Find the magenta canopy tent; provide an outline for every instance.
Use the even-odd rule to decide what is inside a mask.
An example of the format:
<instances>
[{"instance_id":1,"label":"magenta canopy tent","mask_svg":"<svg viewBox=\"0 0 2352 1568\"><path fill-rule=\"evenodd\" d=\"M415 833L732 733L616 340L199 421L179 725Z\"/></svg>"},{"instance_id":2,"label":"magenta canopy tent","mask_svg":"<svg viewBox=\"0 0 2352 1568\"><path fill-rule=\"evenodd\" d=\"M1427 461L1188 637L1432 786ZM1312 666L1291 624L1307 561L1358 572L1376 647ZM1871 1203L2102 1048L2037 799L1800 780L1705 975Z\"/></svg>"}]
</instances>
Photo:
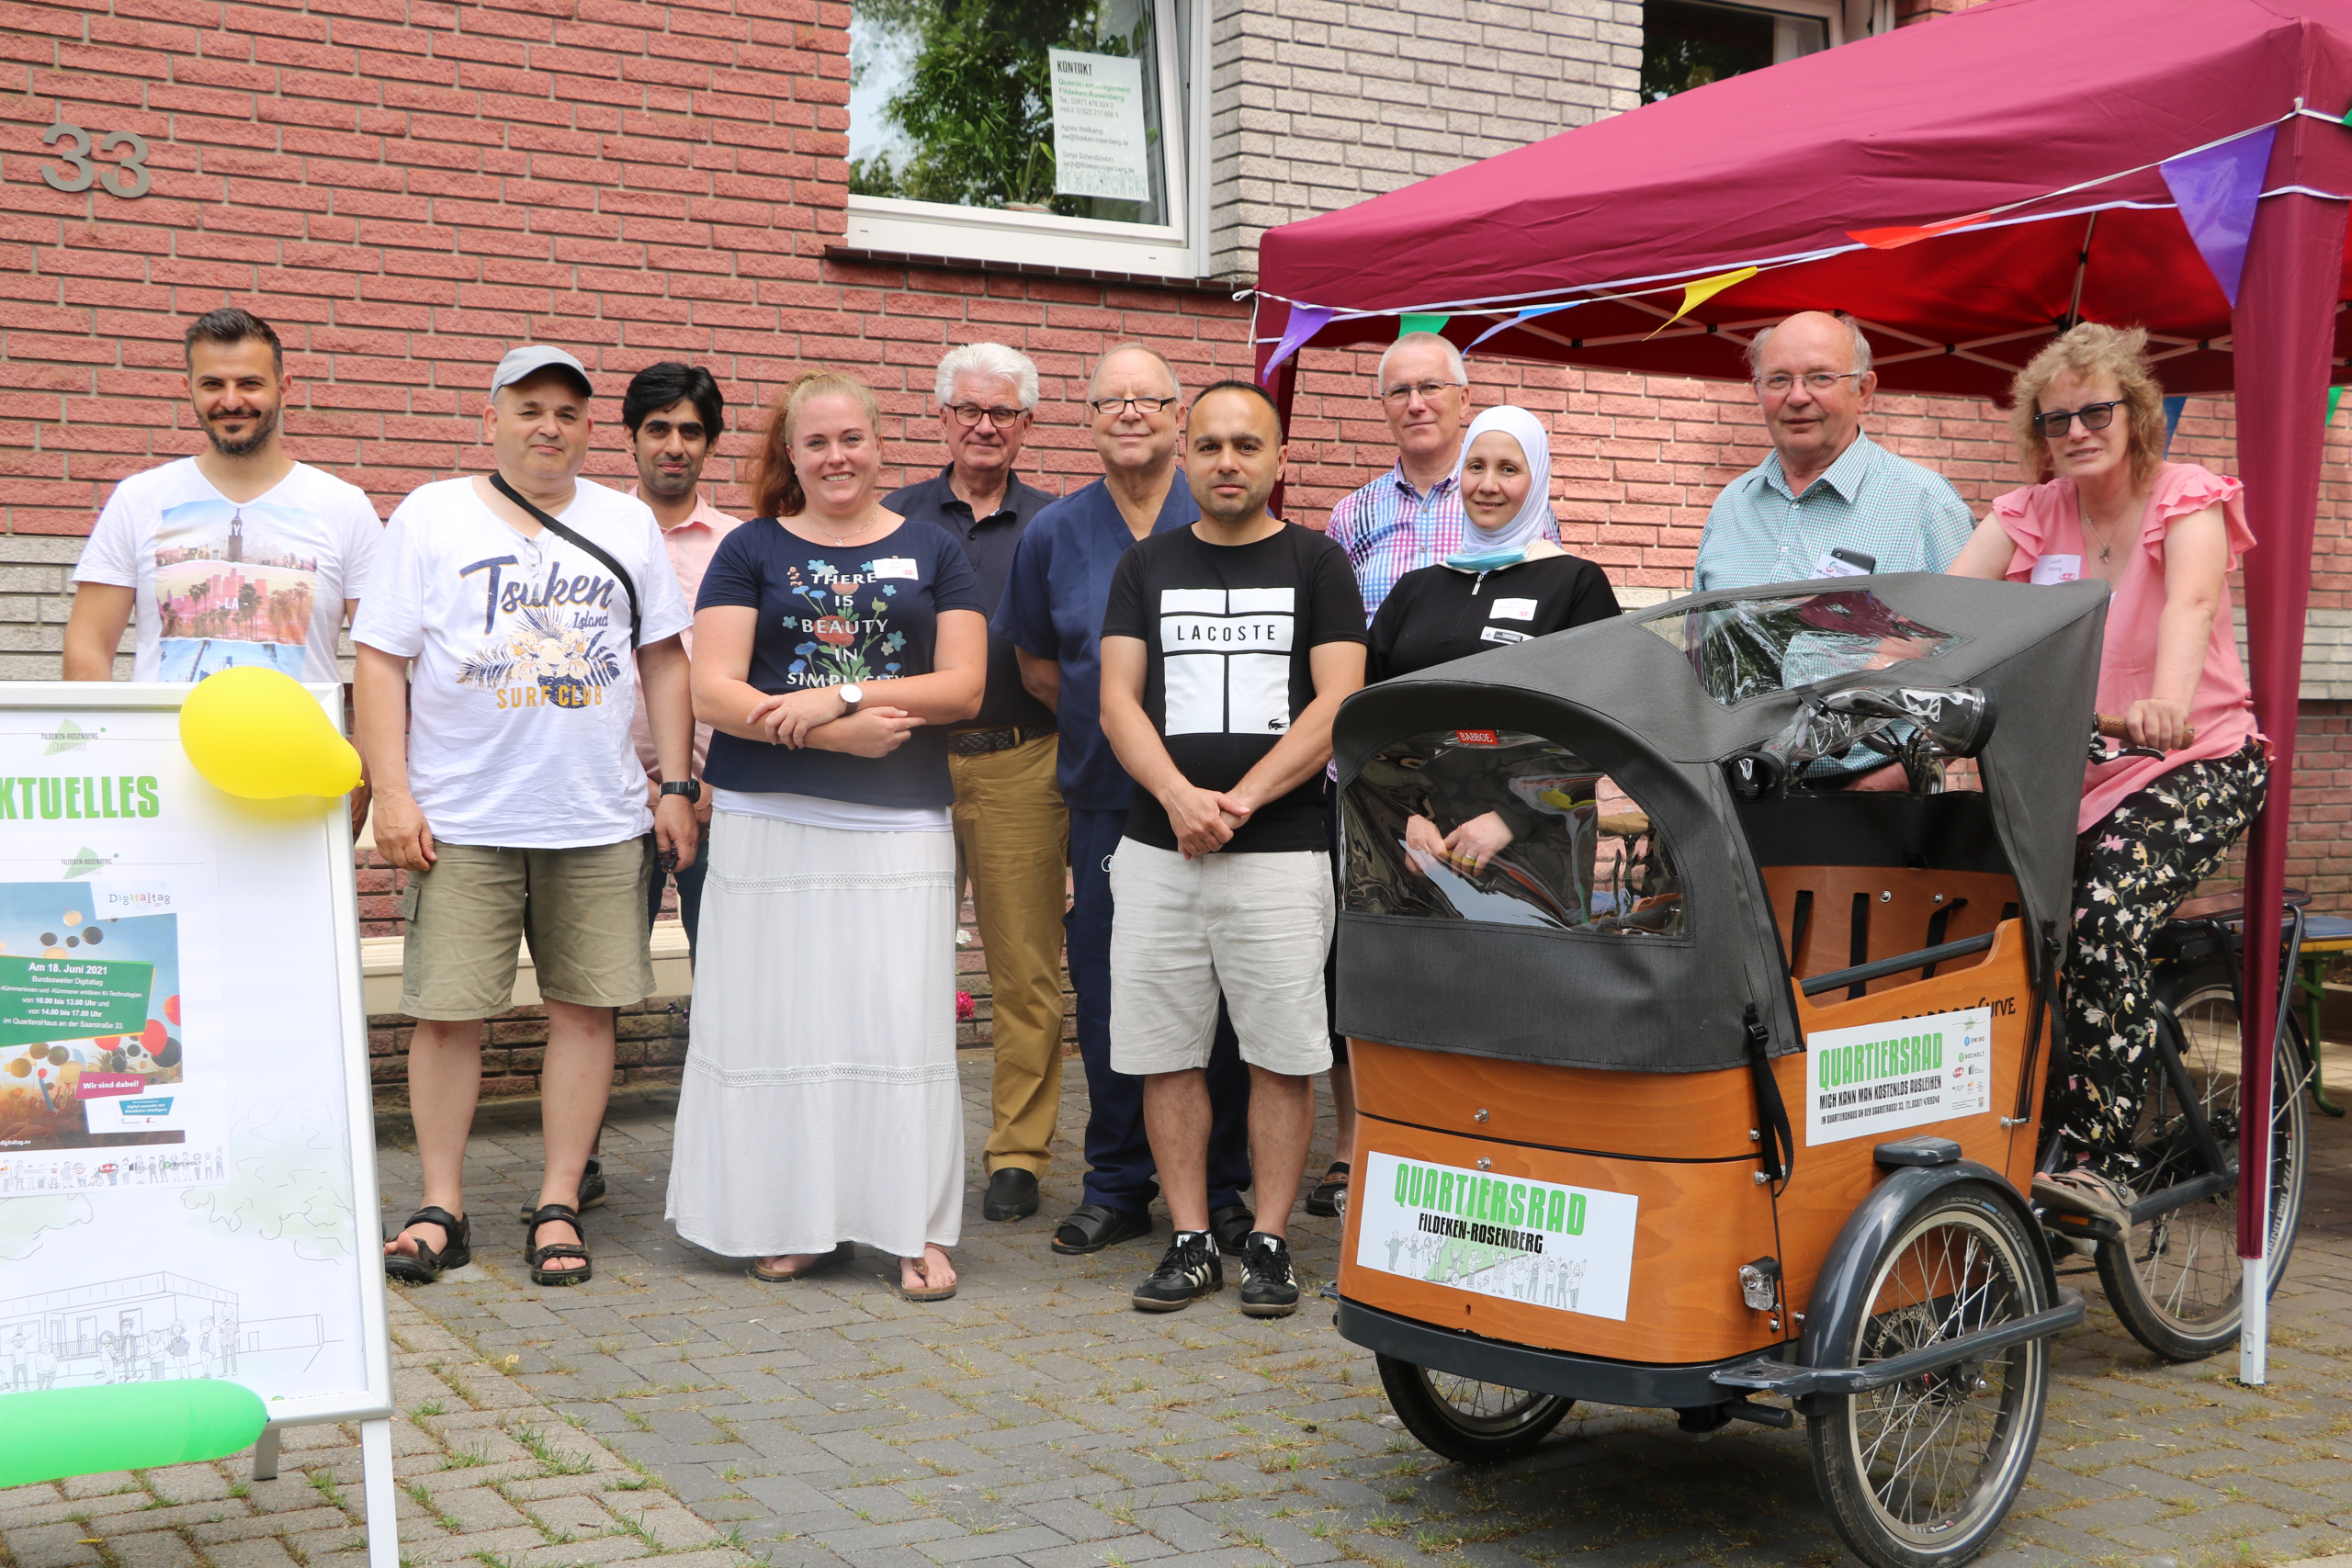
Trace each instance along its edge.
<instances>
[{"instance_id":1,"label":"magenta canopy tent","mask_svg":"<svg viewBox=\"0 0 2352 1568\"><path fill-rule=\"evenodd\" d=\"M1259 376L1288 407L1298 350L1385 343L1410 326L1432 327L1479 355L1659 374L1743 379L1742 349L1756 329L1798 310L1844 310L1865 326L1885 390L1996 397L2049 336L2079 319L2148 327L2168 392L2235 393L2240 474L2257 545L2245 560L2245 612L2256 714L2276 748L2269 797L2250 841L2248 931L2274 930L2280 906L2303 632L2327 391L2352 355L2346 210L2352 189L2352 0L1997 0L1968 11L1693 90L1320 217L1271 230L1261 240L1255 345ZM2241 1124L2267 1125L2278 955L2276 942L2248 942ZM2240 1253L2248 1262L2241 1376L2263 1381L2265 1204L2240 1201ZM2267 1142L2244 1139L2240 1193L2267 1190Z\"/></svg>"}]
</instances>

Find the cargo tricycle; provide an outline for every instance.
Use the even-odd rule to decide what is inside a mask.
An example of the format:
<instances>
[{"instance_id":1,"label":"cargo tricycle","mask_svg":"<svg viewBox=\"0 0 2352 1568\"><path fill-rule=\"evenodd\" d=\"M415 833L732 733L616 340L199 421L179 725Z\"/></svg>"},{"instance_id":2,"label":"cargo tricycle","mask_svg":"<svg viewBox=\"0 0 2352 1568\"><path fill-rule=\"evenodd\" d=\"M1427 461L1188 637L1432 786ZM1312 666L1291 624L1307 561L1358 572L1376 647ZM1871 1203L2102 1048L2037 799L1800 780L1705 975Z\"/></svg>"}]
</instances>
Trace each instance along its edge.
<instances>
[{"instance_id":1,"label":"cargo tricycle","mask_svg":"<svg viewBox=\"0 0 2352 1568\"><path fill-rule=\"evenodd\" d=\"M2086 1314L2060 1273L2095 1257L2121 1316L2166 1355L2206 1354L2236 1334L2236 1041L2165 1018L2140 1134L2163 1180L2138 1203L2132 1233L2042 1215L2031 1201L2045 1082L2063 1066L2055 1012L2105 610L2104 583L2034 587L1916 574L1790 584L1688 598L1385 682L1351 697L1334 727L1342 813L1335 1026L1350 1038L1360 1123L1338 1284L1340 1332L1374 1351L1397 1415L1427 1447L1462 1461L1510 1456L1540 1440L1577 1401L1675 1409L1684 1431L1806 1423L1815 1480L1849 1544L1878 1568L1959 1563L1985 1547L2031 1464L2050 1377L2051 1339ZM2273 1116L2273 1259L2283 1269L2301 1187L2301 1058L2284 1044ZM1447 852L1448 835L1488 813L1509 839L1491 857Z\"/></svg>"}]
</instances>

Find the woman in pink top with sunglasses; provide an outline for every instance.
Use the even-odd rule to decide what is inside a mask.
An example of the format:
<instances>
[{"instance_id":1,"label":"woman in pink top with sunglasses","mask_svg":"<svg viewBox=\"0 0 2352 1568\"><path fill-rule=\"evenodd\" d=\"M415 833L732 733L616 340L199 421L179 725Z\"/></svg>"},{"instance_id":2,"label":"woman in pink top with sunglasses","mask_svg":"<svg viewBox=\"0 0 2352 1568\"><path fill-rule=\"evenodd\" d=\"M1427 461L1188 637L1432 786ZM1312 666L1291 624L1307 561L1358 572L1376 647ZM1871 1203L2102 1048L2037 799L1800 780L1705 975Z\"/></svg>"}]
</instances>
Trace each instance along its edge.
<instances>
[{"instance_id":1,"label":"woman in pink top with sunglasses","mask_svg":"<svg viewBox=\"0 0 2352 1568\"><path fill-rule=\"evenodd\" d=\"M2015 430L2027 472L2048 479L1999 497L1951 568L1956 574L2040 584L2098 577L2112 584L2098 690L2098 710L2126 716L2131 742L2166 754L2087 766L2078 825L2075 924L2064 1008L2072 1073L2051 1106L2065 1151L2065 1168L2033 1183L2036 1199L2053 1206L2112 1220L2127 1232L2139 1157L2132 1144L2154 1028L2147 942L2172 910L2217 868L2260 807L2268 777L2268 743L2256 730L2237 647L2228 574L2255 540L2245 521L2241 483L2196 465L2165 463L2162 392L2145 355L2146 333L2084 322L2038 353L2012 384Z\"/></svg>"}]
</instances>

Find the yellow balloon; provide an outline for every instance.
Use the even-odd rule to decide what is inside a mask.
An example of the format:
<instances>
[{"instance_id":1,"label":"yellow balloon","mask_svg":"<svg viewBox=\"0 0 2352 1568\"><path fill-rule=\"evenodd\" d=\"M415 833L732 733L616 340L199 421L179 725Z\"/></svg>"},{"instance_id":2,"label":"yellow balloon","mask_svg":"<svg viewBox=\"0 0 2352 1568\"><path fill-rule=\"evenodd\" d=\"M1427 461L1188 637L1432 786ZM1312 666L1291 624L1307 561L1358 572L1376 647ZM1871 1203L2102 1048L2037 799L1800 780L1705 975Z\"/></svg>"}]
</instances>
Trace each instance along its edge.
<instances>
[{"instance_id":1,"label":"yellow balloon","mask_svg":"<svg viewBox=\"0 0 2352 1568\"><path fill-rule=\"evenodd\" d=\"M316 698L284 672L247 665L220 671L198 683L183 704L179 726L182 747L198 772L216 787L244 798L265 800L298 795L338 797L356 787L361 777L361 761L356 750L335 731Z\"/></svg>"}]
</instances>

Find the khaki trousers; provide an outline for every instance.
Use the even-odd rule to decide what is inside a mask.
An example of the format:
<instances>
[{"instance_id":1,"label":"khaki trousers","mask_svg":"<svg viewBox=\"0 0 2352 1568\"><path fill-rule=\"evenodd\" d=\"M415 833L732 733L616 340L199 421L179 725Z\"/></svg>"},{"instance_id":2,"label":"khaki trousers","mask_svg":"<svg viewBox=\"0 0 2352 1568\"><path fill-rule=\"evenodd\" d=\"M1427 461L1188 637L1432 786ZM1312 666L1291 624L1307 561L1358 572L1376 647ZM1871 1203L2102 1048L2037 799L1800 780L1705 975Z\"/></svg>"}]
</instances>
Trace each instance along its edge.
<instances>
[{"instance_id":1,"label":"khaki trousers","mask_svg":"<svg viewBox=\"0 0 2352 1568\"><path fill-rule=\"evenodd\" d=\"M986 1174L1008 1166L1043 1174L1060 1097L1063 1013L1060 965L1067 894L1068 818L1056 781L1057 737L1046 736L992 754L948 757L955 797L952 814L960 886L968 877L993 995L992 1127L983 1157Z\"/></svg>"}]
</instances>

